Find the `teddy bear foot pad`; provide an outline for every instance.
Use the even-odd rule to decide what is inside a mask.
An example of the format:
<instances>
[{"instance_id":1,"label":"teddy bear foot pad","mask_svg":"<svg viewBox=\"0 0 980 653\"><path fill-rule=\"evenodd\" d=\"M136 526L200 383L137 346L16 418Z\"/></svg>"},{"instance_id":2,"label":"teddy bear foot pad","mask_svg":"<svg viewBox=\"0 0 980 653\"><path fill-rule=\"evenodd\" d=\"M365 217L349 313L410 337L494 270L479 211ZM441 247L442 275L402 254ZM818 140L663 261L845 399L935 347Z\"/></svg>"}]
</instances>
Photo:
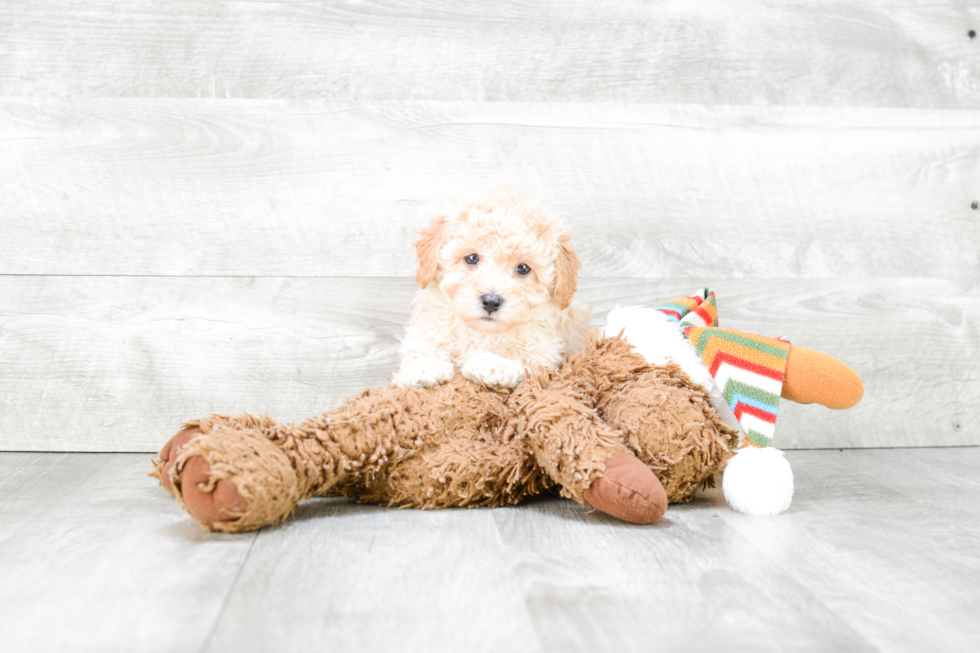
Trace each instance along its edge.
<instances>
[{"instance_id":1,"label":"teddy bear foot pad","mask_svg":"<svg viewBox=\"0 0 980 653\"><path fill-rule=\"evenodd\" d=\"M649 468L628 451L620 451L609 458L606 462L604 474L582 493L585 501L602 512L634 524L651 524L657 522L665 513L668 503L666 492L660 481Z\"/></svg>"},{"instance_id":2,"label":"teddy bear foot pad","mask_svg":"<svg viewBox=\"0 0 980 653\"><path fill-rule=\"evenodd\" d=\"M212 490L207 490L210 465L203 456L194 456L185 460L181 473L181 495L186 509L191 516L202 522L215 523L236 520L236 515L246 510L247 504L232 481L225 479L217 481ZM162 466L160 481L164 488L173 494L171 469L176 462L179 450L188 442L202 432L199 428L193 427L182 431L169 440L160 452L160 462Z\"/></svg>"}]
</instances>

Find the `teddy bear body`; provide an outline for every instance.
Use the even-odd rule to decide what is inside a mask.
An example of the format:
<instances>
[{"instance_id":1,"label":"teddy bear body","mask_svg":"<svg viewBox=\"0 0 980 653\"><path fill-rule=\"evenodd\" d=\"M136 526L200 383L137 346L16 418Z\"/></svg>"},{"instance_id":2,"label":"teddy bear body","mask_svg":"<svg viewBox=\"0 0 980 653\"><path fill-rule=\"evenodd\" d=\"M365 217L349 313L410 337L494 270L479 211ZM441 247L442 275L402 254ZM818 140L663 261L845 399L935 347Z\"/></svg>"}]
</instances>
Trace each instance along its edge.
<instances>
[{"instance_id":1,"label":"teddy bear body","mask_svg":"<svg viewBox=\"0 0 980 653\"><path fill-rule=\"evenodd\" d=\"M292 513L300 500L316 496L346 496L380 504L424 509L508 505L556 486L562 495L584 504L584 492L604 474L606 464L616 453L629 452L657 474L670 502L686 501L721 469L739 437L717 417L703 389L693 384L676 365L651 366L621 338L603 339L593 333L584 351L572 358L557 372L539 371L513 390L497 390L471 383L458 374L451 382L429 389L382 387L363 391L335 409L295 424L280 423L266 416L211 416L184 424L187 440L162 453L154 473L208 530L242 531L280 522ZM240 501L223 507L228 518L212 519L194 511L184 483L185 463L198 456L207 464L205 492L212 492L221 481L232 483Z\"/></svg>"}]
</instances>

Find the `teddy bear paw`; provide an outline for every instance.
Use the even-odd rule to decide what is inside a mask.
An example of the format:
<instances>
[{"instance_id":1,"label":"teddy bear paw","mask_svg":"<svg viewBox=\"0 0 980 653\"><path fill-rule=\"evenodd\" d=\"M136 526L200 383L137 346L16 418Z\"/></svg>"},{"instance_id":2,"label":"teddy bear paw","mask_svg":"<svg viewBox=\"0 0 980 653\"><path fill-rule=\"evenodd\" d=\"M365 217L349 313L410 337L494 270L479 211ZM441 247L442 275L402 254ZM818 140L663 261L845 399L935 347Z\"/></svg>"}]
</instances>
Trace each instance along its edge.
<instances>
[{"instance_id":1,"label":"teddy bear paw","mask_svg":"<svg viewBox=\"0 0 980 653\"><path fill-rule=\"evenodd\" d=\"M157 470L153 473L199 523L209 531L242 532L280 523L291 515L301 497L297 475L288 456L260 432L211 422L202 428L196 427L179 432L160 452L161 461L154 461Z\"/></svg>"},{"instance_id":2,"label":"teddy bear paw","mask_svg":"<svg viewBox=\"0 0 980 653\"><path fill-rule=\"evenodd\" d=\"M657 522L666 512L668 501L664 487L651 469L629 452L624 450L616 453L606 461L604 475L594 481L583 493L586 502L601 511L628 522L638 524L651 524Z\"/></svg>"},{"instance_id":3,"label":"teddy bear paw","mask_svg":"<svg viewBox=\"0 0 980 653\"><path fill-rule=\"evenodd\" d=\"M212 523L233 521L238 515L246 510L247 504L231 479L219 479L209 488L210 465L202 455L187 457L176 470L178 456L186 444L203 432L199 427L185 428L170 439L159 452L160 461L154 461L156 471L153 475L157 477L164 488L172 494L179 494L188 513L200 522ZM179 488L175 487L175 475L179 480Z\"/></svg>"}]
</instances>

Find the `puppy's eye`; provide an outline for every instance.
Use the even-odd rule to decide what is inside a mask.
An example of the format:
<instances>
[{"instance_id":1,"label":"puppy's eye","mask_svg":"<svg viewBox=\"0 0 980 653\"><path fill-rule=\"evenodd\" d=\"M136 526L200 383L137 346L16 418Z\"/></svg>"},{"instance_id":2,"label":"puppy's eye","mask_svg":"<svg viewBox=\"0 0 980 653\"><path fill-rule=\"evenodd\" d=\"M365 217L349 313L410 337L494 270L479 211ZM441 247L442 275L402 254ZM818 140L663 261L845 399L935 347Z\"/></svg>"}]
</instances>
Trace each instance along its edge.
<instances>
[{"instance_id":1,"label":"puppy's eye","mask_svg":"<svg viewBox=\"0 0 980 653\"><path fill-rule=\"evenodd\" d=\"M471 254L464 257L464 261L469 265L475 265L480 261L479 255L475 254Z\"/></svg>"},{"instance_id":2,"label":"puppy's eye","mask_svg":"<svg viewBox=\"0 0 980 653\"><path fill-rule=\"evenodd\" d=\"M516 271L519 275L524 276L530 273L531 269L527 264L523 263L517 266Z\"/></svg>"}]
</instances>

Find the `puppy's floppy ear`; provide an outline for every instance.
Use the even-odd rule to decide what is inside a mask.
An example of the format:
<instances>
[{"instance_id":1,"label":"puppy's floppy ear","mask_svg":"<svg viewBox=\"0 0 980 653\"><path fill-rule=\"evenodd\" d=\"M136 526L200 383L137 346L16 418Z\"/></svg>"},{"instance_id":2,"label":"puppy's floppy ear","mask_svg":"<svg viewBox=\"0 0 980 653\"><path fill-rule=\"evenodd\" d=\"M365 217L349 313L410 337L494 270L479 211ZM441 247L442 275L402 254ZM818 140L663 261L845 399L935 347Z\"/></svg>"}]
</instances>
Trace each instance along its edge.
<instances>
[{"instance_id":1,"label":"puppy's floppy ear","mask_svg":"<svg viewBox=\"0 0 980 653\"><path fill-rule=\"evenodd\" d=\"M578 257L568 244L570 237L562 234L559 238L559 250L557 259L555 263L556 276L554 297L562 310L568 307L577 289L577 277L581 264Z\"/></svg>"},{"instance_id":2,"label":"puppy's floppy ear","mask_svg":"<svg viewBox=\"0 0 980 653\"><path fill-rule=\"evenodd\" d=\"M445 215L434 218L428 226L420 231L421 238L416 242L415 247L418 263L416 274L416 282L423 290L433 279L438 269L437 254L445 239L445 230L448 220Z\"/></svg>"}]
</instances>

